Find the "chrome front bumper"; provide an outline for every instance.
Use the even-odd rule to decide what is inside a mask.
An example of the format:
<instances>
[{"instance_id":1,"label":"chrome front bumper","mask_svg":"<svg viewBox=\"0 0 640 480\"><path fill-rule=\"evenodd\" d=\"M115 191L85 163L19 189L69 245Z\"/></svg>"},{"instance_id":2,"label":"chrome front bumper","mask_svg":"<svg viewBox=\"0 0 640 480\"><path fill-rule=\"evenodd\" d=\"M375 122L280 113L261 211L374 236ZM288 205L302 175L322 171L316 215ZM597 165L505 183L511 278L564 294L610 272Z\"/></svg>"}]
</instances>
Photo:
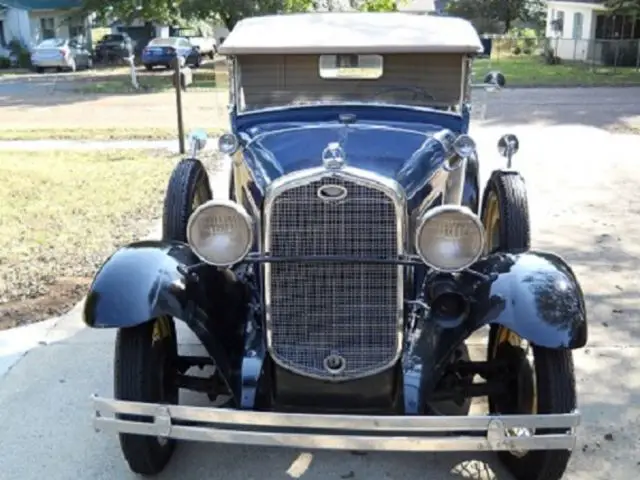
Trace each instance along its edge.
<instances>
[{"instance_id":1,"label":"chrome front bumper","mask_svg":"<svg viewBox=\"0 0 640 480\"><path fill-rule=\"evenodd\" d=\"M215 408L151 404L106 399L92 396L95 411L94 426L101 430L195 441L317 449L387 451L476 451L573 449L576 441L574 430L580 423L580 414L576 411L569 414L485 416L370 416L299 414L249 411ZM568 429L570 434L533 434L529 436L511 436L507 430L521 427L532 429ZM147 416L153 420L149 423L114 418L116 414Z\"/></svg>"}]
</instances>

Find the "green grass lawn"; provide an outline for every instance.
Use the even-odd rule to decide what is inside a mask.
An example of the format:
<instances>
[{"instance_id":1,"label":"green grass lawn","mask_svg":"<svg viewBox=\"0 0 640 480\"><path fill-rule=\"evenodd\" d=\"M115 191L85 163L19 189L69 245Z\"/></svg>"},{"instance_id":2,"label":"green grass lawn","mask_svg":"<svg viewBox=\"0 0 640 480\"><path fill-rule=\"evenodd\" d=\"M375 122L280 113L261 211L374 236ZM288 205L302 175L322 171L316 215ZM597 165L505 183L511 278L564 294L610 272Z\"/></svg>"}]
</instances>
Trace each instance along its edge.
<instances>
[{"instance_id":1,"label":"green grass lawn","mask_svg":"<svg viewBox=\"0 0 640 480\"><path fill-rule=\"evenodd\" d=\"M0 330L63 313L82 298L97 267L119 246L147 235L153 219L160 215L167 183L177 157L161 150L90 151L55 151L30 152L16 151L0 151L0 298Z\"/></svg>"},{"instance_id":2,"label":"green grass lawn","mask_svg":"<svg viewBox=\"0 0 640 480\"><path fill-rule=\"evenodd\" d=\"M476 75L476 81L481 81L485 74L491 70L499 70L506 76L507 86L597 86L632 84L640 84L640 72L633 68L618 68L598 66L593 67L584 63L567 61L558 65L549 65L545 63L543 57L535 55L503 57L497 59L479 59L474 62L474 71Z\"/></svg>"},{"instance_id":3,"label":"green grass lawn","mask_svg":"<svg viewBox=\"0 0 640 480\"><path fill-rule=\"evenodd\" d=\"M109 94L136 93L141 92L132 87L130 73L120 73L113 75L106 75L79 79L74 91L78 93ZM193 74L193 83L187 88L195 90L228 89L228 76L227 71L222 69L201 68L191 70ZM173 89L173 78L170 71L159 71L137 73L142 92L161 92Z\"/></svg>"},{"instance_id":4,"label":"green grass lawn","mask_svg":"<svg viewBox=\"0 0 640 480\"><path fill-rule=\"evenodd\" d=\"M0 129L0 141L33 140L86 140L97 141L120 140L165 140L177 138L177 128L142 127L138 129L134 129L129 127L116 127L108 128L64 128ZM205 129L211 135L222 133L221 129L213 127L209 127Z\"/></svg>"}]
</instances>

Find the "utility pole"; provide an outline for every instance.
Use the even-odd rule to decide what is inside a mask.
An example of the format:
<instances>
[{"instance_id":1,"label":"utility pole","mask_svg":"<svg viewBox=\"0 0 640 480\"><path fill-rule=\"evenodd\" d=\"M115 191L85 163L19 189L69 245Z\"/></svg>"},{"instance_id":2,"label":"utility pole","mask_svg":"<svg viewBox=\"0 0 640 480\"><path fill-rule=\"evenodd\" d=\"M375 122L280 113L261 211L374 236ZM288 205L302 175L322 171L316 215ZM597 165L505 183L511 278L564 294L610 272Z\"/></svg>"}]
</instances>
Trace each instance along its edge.
<instances>
[{"instance_id":1,"label":"utility pole","mask_svg":"<svg viewBox=\"0 0 640 480\"><path fill-rule=\"evenodd\" d=\"M174 84L176 96L177 123L178 131L179 150L180 154L185 154L186 151L185 146L185 140L183 120L182 97L181 98L182 90L181 65L182 58L176 53L174 60Z\"/></svg>"}]
</instances>

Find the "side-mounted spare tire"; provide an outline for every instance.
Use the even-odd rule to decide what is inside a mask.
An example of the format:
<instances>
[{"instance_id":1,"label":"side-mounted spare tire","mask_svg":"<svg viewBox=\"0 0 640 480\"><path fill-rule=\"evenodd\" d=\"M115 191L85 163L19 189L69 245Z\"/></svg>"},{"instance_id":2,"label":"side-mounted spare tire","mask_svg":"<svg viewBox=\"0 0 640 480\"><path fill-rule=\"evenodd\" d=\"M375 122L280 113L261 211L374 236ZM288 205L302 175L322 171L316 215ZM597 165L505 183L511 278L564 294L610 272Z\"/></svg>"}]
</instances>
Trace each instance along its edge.
<instances>
[{"instance_id":1,"label":"side-mounted spare tire","mask_svg":"<svg viewBox=\"0 0 640 480\"><path fill-rule=\"evenodd\" d=\"M202 162L197 159L187 158L180 161L173 170L168 185L164 202L162 233L162 239L187 242L187 223L193 211L199 206L213 198L208 175Z\"/></svg>"},{"instance_id":2,"label":"side-mounted spare tire","mask_svg":"<svg viewBox=\"0 0 640 480\"><path fill-rule=\"evenodd\" d=\"M486 249L488 253L495 251L514 253L521 253L530 249L531 242L530 235L530 223L528 201L525 183L521 175L515 172L494 171L488 181L483 194L482 203L481 218L486 234Z\"/></svg>"}]
</instances>

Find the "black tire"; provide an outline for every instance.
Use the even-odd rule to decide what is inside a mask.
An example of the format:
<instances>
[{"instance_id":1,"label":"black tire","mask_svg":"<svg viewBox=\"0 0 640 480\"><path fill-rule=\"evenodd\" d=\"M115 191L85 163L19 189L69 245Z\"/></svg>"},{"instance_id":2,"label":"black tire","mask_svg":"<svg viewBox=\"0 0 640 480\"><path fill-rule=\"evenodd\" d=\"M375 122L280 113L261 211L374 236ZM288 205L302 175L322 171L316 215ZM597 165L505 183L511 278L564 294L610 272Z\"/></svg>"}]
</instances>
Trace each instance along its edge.
<instances>
[{"instance_id":1,"label":"black tire","mask_svg":"<svg viewBox=\"0 0 640 480\"><path fill-rule=\"evenodd\" d=\"M535 365L534 369L537 399L537 407L534 411L539 414L556 414L569 413L577 408L577 400L573 356L570 350L549 349L537 346L532 346ZM541 450L526 452L519 456L507 451L499 451L497 456L517 480L559 480L563 477L572 452L568 450ZM489 396L489 408L491 413L515 414L522 413L532 413L516 409L502 409L498 407L499 401ZM497 341L498 329L491 329L489 344L489 352L493 352ZM565 434L565 430L549 429L537 433L558 434Z\"/></svg>"},{"instance_id":2,"label":"black tire","mask_svg":"<svg viewBox=\"0 0 640 480\"><path fill-rule=\"evenodd\" d=\"M195 208L213 198L207 173L203 163L196 159L182 159L174 169L170 178L165 196L163 216L163 239L183 242L187 242L186 232L188 220Z\"/></svg>"},{"instance_id":3,"label":"black tire","mask_svg":"<svg viewBox=\"0 0 640 480\"><path fill-rule=\"evenodd\" d=\"M215 55L215 49L213 50L212 51L208 53L208 57L212 60L214 59Z\"/></svg>"},{"instance_id":4,"label":"black tire","mask_svg":"<svg viewBox=\"0 0 640 480\"><path fill-rule=\"evenodd\" d=\"M144 66L147 71L152 71L153 69L153 65L146 65Z\"/></svg>"},{"instance_id":5,"label":"black tire","mask_svg":"<svg viewBox=\"0 0 640 480\"><path fill-rule=\"evenodd\" d=\"M517 173L494 171L488 181L483 194L481 219L487 233L487 240L489 247L489 251L496 251L514 253L519 253L529 250L531 245L530 234L530 224L527 193L523 178ZM492 212L494 207L492 204L496 199L499 218L498 229L492 231Z\"/></svg>"},{"instance_id":6,"label":"black tire","mask_svg":"<svg viewBox=\"0 0 640 480\"><path fill-rule=\"evenodd\" d=\"M177 363L177 347L175 327L172 319L164 317L135 327L119 329L116 339L114 374L114 393L116 399L149 403L177 404L179 391L173 376ZM176 444L174 439L161 439L152 436L128 434L119 434L121 450L131 470L139 475L154 475L162 471L172 457ZM118 417L127 420L149 421L148 417L137 417L129 415L122 415ZM161 321L164 335L155 338L154 327L159 326Z\"/></svg>"},{"instance_id":7,"label":"black tire","mask_svg":"<svg viewBox=\"0 0 640 480\"><path fill-rule=\"evenodd\" d=\"M36 70L36 72L41 74L44 73L45 69L42 67L37 67Z\"/></svg>"}]
</instances>

